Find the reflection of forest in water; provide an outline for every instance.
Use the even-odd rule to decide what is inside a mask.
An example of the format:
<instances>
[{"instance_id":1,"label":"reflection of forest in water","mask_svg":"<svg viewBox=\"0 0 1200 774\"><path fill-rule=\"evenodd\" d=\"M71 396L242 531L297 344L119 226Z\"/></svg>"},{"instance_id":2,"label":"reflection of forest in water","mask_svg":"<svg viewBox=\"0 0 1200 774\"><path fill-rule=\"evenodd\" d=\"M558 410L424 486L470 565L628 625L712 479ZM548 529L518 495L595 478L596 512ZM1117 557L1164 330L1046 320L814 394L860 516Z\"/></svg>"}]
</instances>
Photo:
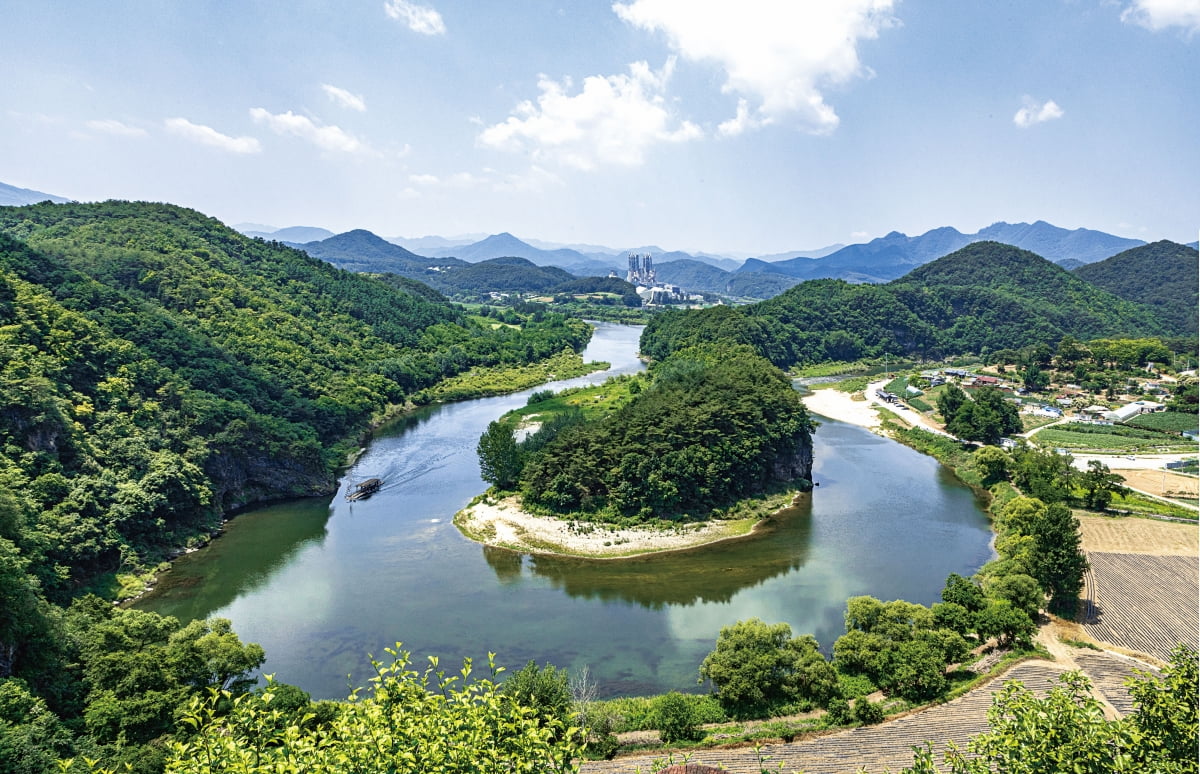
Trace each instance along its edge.
<instances>
[{"instance_id":1,"label":"reflection of forest in water","mask_svg":"<svg viewBox=\"0 0 1200 774\"><path fill-rule=\"evenodd\" d=\"M327 536L327 523L331 513L328 500L321 498L305 498L258 508L229 522L222 535L200 551L180 557L160 579L154 589L138 601L137 607L177 617L184 621L205 617L231 603L239 596L261 588L269 583L276 571L287 566L305 547L321 547Z\"/></svg>"},{"instance_id":2,"label":"reflection of forest in water","mask_svg":"<svg viewBox=\"0 0 1200 774\"><path fill-rule=\"evenodd\" d=\"M548 555L526 556L506 549L484 546L484 558L502 584L517 582L525 572L549 580L554 587L575 598L631 602L656 611L667 605L729 602L738 592L802 567L807 559L811 534L812 497L804 495L800 504L782 511L761 523L755 533L746 537L691 549L616 560L600 560Z\"/></svg>"}]
</instances>

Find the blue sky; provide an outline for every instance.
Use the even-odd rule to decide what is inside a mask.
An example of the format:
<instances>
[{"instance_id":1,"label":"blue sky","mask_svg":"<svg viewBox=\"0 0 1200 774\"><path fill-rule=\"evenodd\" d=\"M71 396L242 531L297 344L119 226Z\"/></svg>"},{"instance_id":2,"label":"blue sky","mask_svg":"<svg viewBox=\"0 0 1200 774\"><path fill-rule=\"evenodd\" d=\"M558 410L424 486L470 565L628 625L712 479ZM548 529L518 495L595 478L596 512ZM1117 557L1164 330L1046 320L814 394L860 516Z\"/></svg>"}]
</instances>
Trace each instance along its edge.
<instances>
[{"instance_id":1,"label":"blue sky","mask_svg":"<svg viewBox=\"0 0 1200 774\"><path fill-rule=\"evenodd\" d=\"M970 233L995 221L1046 221L1150 240L1193 241L1200 220L1200 0L1014 0L1002 2L929 2L925 0L630 0L594 2L422 0L185 2L4 0L0 43L0 181L83 200L114 198L176 202L233 223L367 228L387 237L505 232L547 241L759 254L862 241L896 230L914 234L945 224Z\"/></svg>"}]
</instances>

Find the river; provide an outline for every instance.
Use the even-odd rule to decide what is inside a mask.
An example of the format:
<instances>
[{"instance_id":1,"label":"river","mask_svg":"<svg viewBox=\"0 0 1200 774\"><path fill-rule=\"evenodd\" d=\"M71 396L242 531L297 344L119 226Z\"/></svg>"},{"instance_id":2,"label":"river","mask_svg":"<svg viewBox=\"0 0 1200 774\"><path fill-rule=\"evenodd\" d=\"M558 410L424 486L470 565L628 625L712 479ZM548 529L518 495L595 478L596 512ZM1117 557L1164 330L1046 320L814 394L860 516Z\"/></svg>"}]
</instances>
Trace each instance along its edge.
<instances>
[{"instance_id":1,"label":"river","mask_svg":"<svg viewBox=\"0 0 1200 774\"><path fill-rule=\"evenodd\" d=\"M221 539L180 559L137 607L190 619L211 616L230 618L241 639L262 644L269 658L262 669L321 698L342 698L370 675L367 657L401 641L419 666L432 654L453 672L464 655L481 663L489 650L497 653L497 662L515 670L531 659L575 670L587 664L604 697L697 689L697 667L723 626L754 616L815 635L827 650L841 633L845 599L859 594L924 603L935 602L950 572L970 575L990 557L988 522L972 494L933 459L862 429L823 418L814 438L814 480L820 484L806 502L775 517L760 537L685 552L613 562L522 555L484 547L463 538L451 523L454 514L487 487L480 479L474 446L489 421L526 402L529 392L422 408L381 431L345 477L338 496L281 503L249 511L230 521ZM556 390L642 369L635 355L641 328L600 323L584 357L613 363L612 370L549 385ZM385 480L383 490L364 502L344 502L345 486L369 476Z\"/></svg>"}]
</instances>

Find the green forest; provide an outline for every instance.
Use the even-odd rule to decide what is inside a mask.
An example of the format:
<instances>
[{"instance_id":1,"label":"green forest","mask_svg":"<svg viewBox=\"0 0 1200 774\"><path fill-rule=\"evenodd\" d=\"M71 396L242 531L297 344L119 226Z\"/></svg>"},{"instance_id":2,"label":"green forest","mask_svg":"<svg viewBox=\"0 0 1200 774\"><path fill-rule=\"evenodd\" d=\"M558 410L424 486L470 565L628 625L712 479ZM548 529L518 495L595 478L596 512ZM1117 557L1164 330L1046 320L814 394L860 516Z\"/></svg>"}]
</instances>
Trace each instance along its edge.
<instances>
[{"instance_id":1,"label":"green forest","mask_svg":"<svg viewBox=\"0 0 1200 774\"><path fill-rule=\"evenodd\" d=\"M220 621L187 624L146 613L120 610L86 593L90 588L112 598L126 575L145 571L183 547L205 541L226 513L257 501L334 492L336 470L369 430L451 377L481 368L510 369L580 351L592 334L589 325L537 307L503 325L485 324L418 282L351 274L286 246L246 238L213 219L183 208L159 204L108 202L0 208L0 607L0 771L43 771L75 753L148 771L161 770L164 751L158 740L176 728L180 708L211 684L244 693L243 676L263 661L261 648L244 644Z\"/></svg>"},{"instance_id":2,"label":"green forest","mask_svg":"<svg viewBox=\"0 0 1200 774\"><path fill-rule=\"evenodd\" d=\"M547 413L538 430L519 443L515 438L515 422L508 420L494 422L480 440L479 452L484 478L501 489L519 489L526 507L590 520L624 523L707 519L712 511L779 485L806 480L811 474L811 422L795 390L776 368L748 348L704 346L682 350L654 366L647 385L642 378L627 380L628 401L615 401L610 412L586 419L582 411Z\"/></svg>"},{"instance_id":3,"label":"green forest","mask_svg":"<svg viewBox=\"0 0 1200 774\"><path fill-rule=\"evenodd\" d=\"M850 361L887 355L934 359L966 353L978 354L1039 344L1054 345L1067 335L1080 339L1122 336L1181 335L1151 307L1110 294L1031 252L993 242L978 242L932 262L889 284L851 284L841 280L815 280L802 283L772 299L741 308L717 307L699 311L667 311L652 318L643 336L642 349L649 356L660 359L676 349L700 343L721 341L750 345L781 368L833 361Z\"/></svg>"}]
</instances>

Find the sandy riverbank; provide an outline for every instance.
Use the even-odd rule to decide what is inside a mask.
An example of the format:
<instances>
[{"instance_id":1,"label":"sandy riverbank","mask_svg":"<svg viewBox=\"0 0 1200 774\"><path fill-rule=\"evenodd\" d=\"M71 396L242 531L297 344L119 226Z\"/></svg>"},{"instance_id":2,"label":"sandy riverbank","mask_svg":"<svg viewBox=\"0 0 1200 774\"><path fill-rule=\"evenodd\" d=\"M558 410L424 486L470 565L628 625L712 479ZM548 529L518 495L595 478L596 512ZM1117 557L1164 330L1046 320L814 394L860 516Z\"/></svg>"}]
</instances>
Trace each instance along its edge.
<instances>
[{"instance_id":1,"label":"sandy riverbank","mask_svg":"<svg viewBox=\"0 0 1200 774\"><path fill-rule=\"evenodd\" d=\"M761 520L755 517L726 521L714 521L682 525L675 529L661 529L653 527L613 528L602 525L533 515L522 510L517 497L509 497L498 501L485 499L466 508L454 516L454 523L465 536L477 542L527 553L553 554L604 559L612 559L693 548L750 535Z\"/></svg>"},{"instance_id":2,"label":"sandy riverbank","mask_svg":"<svg viewBox=\"0 0 1200 774\"><path fill-rule=\"evenodd\" d=\"M802 398L807 409L812 413L869 429L878 432L881 422L875 401L865 399L860 395L857 399L850 394L833 388L816 389ZM867 394L871 394L873 386L868 388Z\"/></svg>"}]
</instances>

